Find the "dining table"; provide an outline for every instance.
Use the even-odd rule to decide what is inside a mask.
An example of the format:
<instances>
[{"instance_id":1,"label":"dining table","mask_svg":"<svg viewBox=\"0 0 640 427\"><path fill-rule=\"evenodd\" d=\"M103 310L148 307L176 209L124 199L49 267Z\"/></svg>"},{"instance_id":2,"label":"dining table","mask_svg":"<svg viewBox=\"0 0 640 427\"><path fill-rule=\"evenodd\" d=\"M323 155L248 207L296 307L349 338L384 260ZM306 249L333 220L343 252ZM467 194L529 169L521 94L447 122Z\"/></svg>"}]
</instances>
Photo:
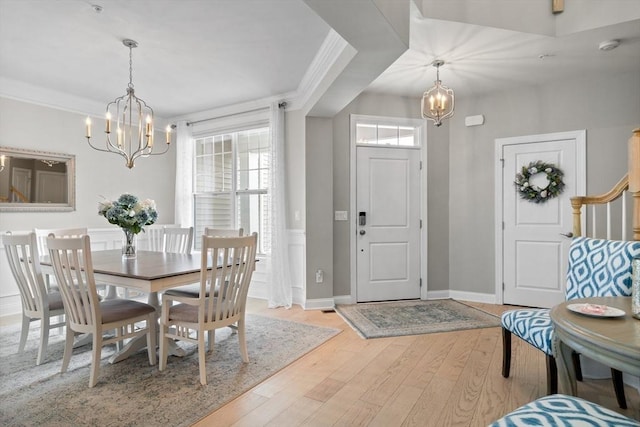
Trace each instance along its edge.
<instances>
[{"instance_id":1,"label":"dining table","mask_svg":"<svg viewBox=\"0 0 640 427\"><path fill-rule=\"evenodd\" d=\"M164 290L188 284L200 282L201 260L200 253L189 254L152 251L137 251L135 259L124 259L121 250L116 250L99 250L91 252L94 275L96 282L104 283L141 291L147 294L147 302L156 308L156 315L158 320L160 315L160 304L158 293ZM131 340L120 350L110 357L110 363L118 362L146 347L146 338L142 336ZM171 341L169 355L184 356L184 351L175 342ZM43 273L53 274L52 266L45 258L42 262Z\"/></svg>"},{"instance_id":2,"label":"dining table","mask_svg":"<svg viewBox=\"0 0 640 427\"><path fill-rule=\"evenodd\" d=\"M631 310L631 297L618 297L597 297L573 299L557 305L551 309L550 315L554 330L553 349L558 368L558 377L561 390L568 394L577 395L576 377L571 354L573 350L608 367L640 377L640 320L633 317Z\"/></svg>"}]
</instances>

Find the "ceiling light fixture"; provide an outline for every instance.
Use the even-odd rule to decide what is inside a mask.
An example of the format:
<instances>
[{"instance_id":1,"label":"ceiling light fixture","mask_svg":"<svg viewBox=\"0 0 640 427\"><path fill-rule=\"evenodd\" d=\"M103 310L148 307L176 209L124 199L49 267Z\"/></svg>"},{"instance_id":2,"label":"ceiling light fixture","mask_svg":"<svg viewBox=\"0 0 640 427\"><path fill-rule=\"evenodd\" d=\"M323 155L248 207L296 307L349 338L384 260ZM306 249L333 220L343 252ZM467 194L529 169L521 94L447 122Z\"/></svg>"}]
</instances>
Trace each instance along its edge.
<instances>
[{"instance_id":1,"label":"ceiling light fixture","mask_svg":"<svg viewBox=\"0 0 640 427\"><path fill-rule=\"evenodd\" d=\"M443 60L434 60L432 64L436 69L437 74L435 84L433 87L424 92L421 105L422 115L425 118L434 121L435 126L440 127L443 120L452 116L454 112L454 94L453 90L441 84L439 77L439 67L445 64Z\"/></svg>"},{"instance_id":2,"label":"ceiling light fixture","mask_svg":"<svg viewBox=\"0 0 640 427\"><path fill-rule=\"evenodd\" d=\"M126 94L116 99L107 105L106 111L105 126L106 139L105 148L100 148L91 144L91 119L87 116L86 123L86 137L89 144L93 149L100 151L114 153L124 157L128 168L133 168L135 160L140 157L146 157L150 155L161 155L168 151L171 140L171 126L166 127L166 146L163 152L154 152L154 140L153 109L146 104L143 100L135 96L134 86L132 82L132 49L138 46L137 41L126 39L122 42L129 50L129 83L126 90ZM112 128L115 128L116 135L115 143L111 140Z\"/></svg>"}]
</instances>

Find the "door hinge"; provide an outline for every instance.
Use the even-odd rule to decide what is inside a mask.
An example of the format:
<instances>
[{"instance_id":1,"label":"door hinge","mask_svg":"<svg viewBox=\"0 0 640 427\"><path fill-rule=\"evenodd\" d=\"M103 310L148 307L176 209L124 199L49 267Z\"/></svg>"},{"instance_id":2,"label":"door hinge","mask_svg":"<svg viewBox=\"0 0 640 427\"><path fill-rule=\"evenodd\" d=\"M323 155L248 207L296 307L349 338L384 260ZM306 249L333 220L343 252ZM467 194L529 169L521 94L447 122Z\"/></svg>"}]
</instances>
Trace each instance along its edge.
<instances>
[{"instance_id":1,"label":"door hinge","mask_svg":"<svg viewBox=\"0 0 640 427\"><path fill-rule=\"evenodd\" d=\"M502 282L502 289L504 292L505 288L505 284L506 283Z\"/></svg>"},{"instance_id":2,"label":"door hinge","mask_svg":"<svg viewBox=\"0 0 640 427\"><path fill-rule=\"evenodd\" d=\"M422 278L419 279L419 285L421 289L422 286Z\"/></svg>"},{"instance_id":3,"label":"door hinge","mask_svg":"<svg viewBox=\"0 0 640 427\"><path fill-rule=\"evenodd\" d=\"M504 158L500 158L499 161L501 162L503 169L505 164L505 160Z\"/></svg>"},{"instance_id":4,"label":"door hinge","mask_svg":"<svg viewBox=\"0 0 640 427\"><path fill-rule=\"evenodd\" d=\"M423 223L422 219L420 219L420 229L422 229Z\"/></svg>"},{"instance_id":5,"label":"door hinge","mask_svg":"<svg viewBox=\"0 0 640 427\"><path fill-rule=\"evenodd\" d=\"M420 160L419 165L420 170L424 169L423 168L423 162L421 161Z\"/></svg>"},{"instance_id":6,"label":"door hinge","mask_svg":"<svg viewBox=\"0 0 640 427\"><path fill-rule=\"evenodd\" d=\"M505 228L505 223L506 222L502 221L502 230L506 229Z\"/></svg>"}]
</instances>

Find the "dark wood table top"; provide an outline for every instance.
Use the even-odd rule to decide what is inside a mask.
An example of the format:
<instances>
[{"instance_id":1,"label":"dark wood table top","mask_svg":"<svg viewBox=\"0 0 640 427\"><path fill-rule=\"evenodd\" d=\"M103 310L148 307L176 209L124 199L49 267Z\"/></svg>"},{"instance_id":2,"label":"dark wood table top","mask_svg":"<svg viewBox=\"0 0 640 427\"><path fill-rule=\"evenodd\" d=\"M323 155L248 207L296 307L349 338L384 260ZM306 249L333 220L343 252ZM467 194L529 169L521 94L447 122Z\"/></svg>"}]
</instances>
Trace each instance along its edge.
<instances>
[{"instance_id":1,"label":"dark wood table top","mask_svg":"<svg viewBox=\"0 0 640 427\"><path fill-rule=\"evenodd\" d=\"M123 260L121 250L117 250L92 251L92 258L94 273L107 274L115 276L125 277L146 280L155 280L179 275L196 273L200 271L201 258L200 254L186 254L170 253L151 251L137 251L137 256L135 259Z\"/></svg>"}]
</instances>

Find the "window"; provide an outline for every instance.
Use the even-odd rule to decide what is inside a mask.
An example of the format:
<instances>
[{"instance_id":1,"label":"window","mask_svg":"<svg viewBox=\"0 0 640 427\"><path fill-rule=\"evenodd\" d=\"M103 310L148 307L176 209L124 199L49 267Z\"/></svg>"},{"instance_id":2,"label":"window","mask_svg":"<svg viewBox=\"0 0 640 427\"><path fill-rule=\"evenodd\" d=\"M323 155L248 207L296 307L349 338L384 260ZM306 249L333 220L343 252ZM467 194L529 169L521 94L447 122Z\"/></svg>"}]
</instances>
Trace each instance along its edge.
<instances>
[{"instance_id":1,"label":"window","mask_svg":"<svg viewBox=\"0 0 640 427\"><path fill-rule=\"evenodd\" d=\"M414 146L420 146L419 138L419 132L417 132L415 126L407 126L378 123L358 122L356 125L356 144L361 145Z\"/></svg>"},{"instance_id":2,"label":"window","mask_svg":"<svg viewBox=\"0 0 640 427\"><path fill-rule=\"evenodd\" d=\"M202 137L195 139L194 196L194 227L196 236L202 235L205 227L224 228L243 228L246 234L258 232L258 254L269 254L271 245L270 232L270 191L271 155L269 126L251 129ZM196 250L200 248L200 241L195 241Z\"/></svg>"}]
</instances>

